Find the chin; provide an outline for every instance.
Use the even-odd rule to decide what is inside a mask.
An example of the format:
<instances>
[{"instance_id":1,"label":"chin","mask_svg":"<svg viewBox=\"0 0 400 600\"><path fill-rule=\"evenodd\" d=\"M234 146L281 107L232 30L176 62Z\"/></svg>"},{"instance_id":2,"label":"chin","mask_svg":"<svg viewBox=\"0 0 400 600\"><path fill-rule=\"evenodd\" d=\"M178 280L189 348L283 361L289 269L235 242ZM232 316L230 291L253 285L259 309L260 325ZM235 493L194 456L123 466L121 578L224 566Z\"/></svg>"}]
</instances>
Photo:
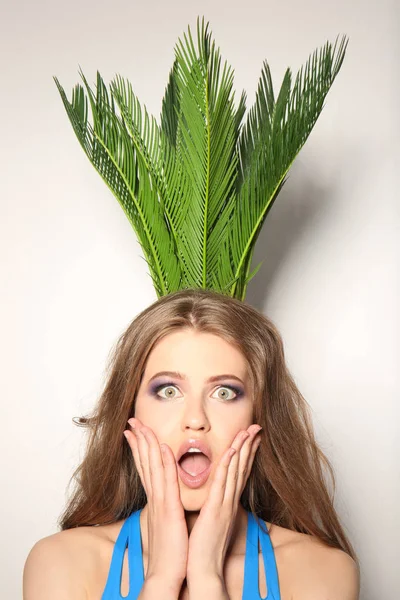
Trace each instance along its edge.
<instances>
[{"instance_id":1,"label":"chin","mask_svg":"<svg viewBox=\"0 0 400 600\"><path fill-rule=\"evenodd\" d=\"M190 500L186 499L181 501L184 508L185 512L200 512L201 509L204 503L203 501L199 501L199 499L194 498ZM199 495L198 493L197 491L197 495Z\"/></svg>"},{"instance_id":2,"label":"chin","mask_svg":"<svg viewBox=\"0 0 400 600\"><path fill-rule=\"evenodd\" d=\"M191 489L187 487L183 484L181 484L180 489L180 495L181 501L185 511L192 512L200 511L208 495L208 490L206 486L201 487L196 489Z\"/></svg>"}]
</instances>

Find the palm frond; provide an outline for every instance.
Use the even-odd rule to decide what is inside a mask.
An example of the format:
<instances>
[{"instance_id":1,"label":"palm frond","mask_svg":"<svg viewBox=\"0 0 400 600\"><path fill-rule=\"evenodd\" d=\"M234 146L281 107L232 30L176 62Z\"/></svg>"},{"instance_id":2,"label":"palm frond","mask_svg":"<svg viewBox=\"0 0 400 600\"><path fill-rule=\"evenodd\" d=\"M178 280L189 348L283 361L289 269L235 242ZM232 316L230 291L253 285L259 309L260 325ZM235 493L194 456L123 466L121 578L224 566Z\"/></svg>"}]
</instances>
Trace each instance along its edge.
<instances>
[{"instance_id":1,"label":"palm frond","mask_svg":"<svg viewBox=\"0 0 400 600\"><path fill-rule=\"evenodd\" d=\"M156 187L162 213L168 230L174 241L175 254L179 257L179 245L180 231L173 217L176 205L181 206L183 199L190 196L190 187L175 156L176 152L175 146L170 141L174 134L170 129L165 132L157 124L156 120L152 116L150 125L150 119L145 106L143 120L143 112L139 101L134 93L130 82L117 75L110 85L111 92L120 110L124 124L131 138L132 143L138 155L140 155L146 170L150 175ZM179 217L180 221L184 214Z\"/></svg>"},{"instance_id":2,"label":"palm frond","mask_svg":"<svg viewBox=\"0 0 400 600\"><path fill-rule=\"evenodd\" d=\"M322 110L324 100L342 64L347 44L345 35L341 42L335 62L334 58L337 41L332 52L332 45L327 42L318 55L316 50L306 63L304 78L302 67L297 75L293 89L291 92L291 71L287 68L278 97L275 103L270 68L265 60L259 83L255 103L249 113L246 125L243 129L238 144L238 149L240 168L236 189L238 194L234 218L231 222L230 242L224 246L223 262L230 261L234 266L232 272L233 278L237 277L230 294L243 298L245 293L246 281L244 275L249 254L255 243L267 215L286 180L287 174L294 160L310 134ZM241 292L236 291L238 287L243 288Z\"/></svg>"},{"instance_id":3,"label":"palm frond","mask_svg":"<svg viewBox=\"0 0 400 600\"><path fill-rule=\"evenodd\" d=\"M109 94L99 72L95 94L81 72L84 86L75 85L70 103L58 80L54 78L75 133L87 156L118 200L135 230L151 275L158 297L180 289L195 287L210 288L244 300L247 286L262 264L250 271L256 240L267 216L287 179L289 169L311 132L323 108L323 102L343 62L347 43L344 35L335 58L336 47L328 43L307 61L305 69L301 68L291 90L291 70L287 69L276 101L269 66L264 60L255 100L243 127L242 122L246 109L246 95L243 91L236 110L234 104L233 71L226 61L221 69L221 56L203 20L197 19L197 50L194 45L190 29L175 46L175 57L162 103L161 125L143 109L129 82L117 74L111 85ZM91 109L93 124L88 121L88 105Z\"/></svg>"},{"instance_id":4,"label":"palm frond","mask_svg":"<svg viewBox=\"0 0 400 600\"><path fill-rule=\"evenodd\" d=\"M169 141L170 145L175 148L176 146L177 129L178 125L179 101L179 95L176 82L177 60L174 60L173 66L170 72L168 82L162 102L162 108L160 122L161 120L161 129Z\"/></svg>"},{"instance_id":5,"label":"palm frond","mask_svg":"<svg viewBox=\"0 0 400 600\"><path fill-rule=\"evenodd\" d=\"M180 267L172 240L167 229L157 196L157 192L142 156L138 153L122 120L116 113L113 98L108 95L106 87L98 72L96 95L91 89L81 71L87 95L83 87L79 85L75 86L71 104L67 98L65 92L55 77L55 81L74 130L89 159L120 203L127 217L135 230L149 268L158 297L177 289L181 278ZM93 127L87 119L88 99L90 104L93 118Z\"/></svg>"},{"instance_id":6,"label":"palm frond","mask_svg":"<svg viewBox=\"0 0 400 600\"><path fill-rule=\"evenodd\" d=\"M215 283L212 273L216 274L216 267L219 261L219 252L223 237L227 235L227 227L234 204L234 186L237 173L237 156L235 151L237 140L237 119L232 96L233 74L226 62L221 76L220 71L220 56L202 20L201 31L198 19L198 53L195 49L190 29L185 37L186 47L180 39L176 47L176 67L175 76L179 99L177 135L177 146L183 169L190 181L192 189L185 212L186 218L181 223L179 248L185 264L184 279L188 285L199 287L213 287Z\"/></svg>"}]
</instances>

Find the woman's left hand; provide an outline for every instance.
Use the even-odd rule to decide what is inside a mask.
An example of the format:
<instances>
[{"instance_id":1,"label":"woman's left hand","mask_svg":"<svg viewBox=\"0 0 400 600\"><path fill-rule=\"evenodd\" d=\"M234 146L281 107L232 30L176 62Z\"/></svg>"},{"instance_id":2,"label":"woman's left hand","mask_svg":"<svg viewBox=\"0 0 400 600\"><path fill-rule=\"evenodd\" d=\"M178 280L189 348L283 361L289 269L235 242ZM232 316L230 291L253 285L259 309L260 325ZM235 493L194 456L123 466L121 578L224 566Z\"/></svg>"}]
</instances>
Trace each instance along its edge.
<instances>
[{"instance_id":1,"label":"woman's left hand","mask_svg":"<svg viewBox=\"0 0 400 600\"><path fill-rule=\"evenodd\" d=\"M223 571L226 554L229 546L241 495L243 491L250 473L255 455L261 439L257 434L262 428L258 425L253 424L246 430L241 430L236 436L232 444L223 455L216 469L209 495L201 510L189 537L189 543L187 573L187 581L204 577L217 577L223 581ZM233 448L237 451L230 457L229 452Z\"/></svg>"}]
</instances>

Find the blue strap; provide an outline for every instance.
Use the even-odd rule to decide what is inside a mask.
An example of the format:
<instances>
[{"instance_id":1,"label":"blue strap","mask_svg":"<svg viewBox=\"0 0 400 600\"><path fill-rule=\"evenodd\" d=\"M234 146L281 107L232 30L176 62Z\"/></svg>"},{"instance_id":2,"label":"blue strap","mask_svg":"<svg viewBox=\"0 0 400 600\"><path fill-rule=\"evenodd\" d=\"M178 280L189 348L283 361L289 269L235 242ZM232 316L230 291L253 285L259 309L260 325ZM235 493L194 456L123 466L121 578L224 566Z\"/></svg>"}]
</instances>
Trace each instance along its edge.
<instances>
[{"instance_id":1,"label":"blue strap","mask_svg":"<svg viewBox=\"0 0 400 600\"><path fill-rule=\"evenodd\" d=\"M101 600L137 600L144 583L144 569L142 557L142 551L140 531L140 515L141 509L131 514L125 521L121 529L115 544L108 577ZM124 598L121 594L121 586L124 556L127 546L128 548L129 588L129 593Z\"/></svg>"},{"instance_id":2,"label":"blue strap","mask_svg":"<svg viewBox=\"0 0 400 600\"><path fill-rule=\"evenodd\" d=\"M143 549L141 544L140 525L140 516L142 509L131 514L124 523L115 544L107 582L101 600L137 600L144 583ZM281 600L280 596L278 575L274 552L269 534L261 529L250 511L248 511L245 564L244 569L244 580L242 600ZM261 598L259 591L259 540L264 560L265 574L267 585L267 595L265 599ZM129 586L129 594L124 598L120 593L121 585L124 554L128 546Z\"/></svg>"},{"instance_id":3,"label":"blue strap","mask_svg":"<svg viewBox=\"0 0 400 600\"><path fill-rule=\"evenodd\" d=\"M252 513L248 510L248 521L246 543L246 549L244 573L244 582L242 600L251 600L258 599L262 600L280 600L279 582L277 568L272 544L268 532L266 532L259 526ZM267 586L267 596L263 599L261 597L259 591L259 539L263 556L266 582Z\"/></svg>"},{"instance_id":4,"label":"blue strap","mask_svg":"<svg viewBox=\"0 0 400 600\"><path fill-rule=\"evenodd\" d=\"M252 600L259 597L258 578L258 533L257 529L254 525L251 512L248 511L247 523L246 549L244 571L244 582L243 587L242 600Z\"/></svg>"},{"instance_id":5,"label":"blue strap","mask_svg":"<svg viewBox=\"0 0 400 600\"><path fill-rule=\"evenodd\" d=\"M137 599L144 584L145 577L144 576L143 551L141 542L140 523L140 515L143 509L135 511L131 516L130 521L130 539L134 543L130 543L128 549L129 573L129 593L127 597L130 600L135 600Z\"/></svg>"}]
</instances>

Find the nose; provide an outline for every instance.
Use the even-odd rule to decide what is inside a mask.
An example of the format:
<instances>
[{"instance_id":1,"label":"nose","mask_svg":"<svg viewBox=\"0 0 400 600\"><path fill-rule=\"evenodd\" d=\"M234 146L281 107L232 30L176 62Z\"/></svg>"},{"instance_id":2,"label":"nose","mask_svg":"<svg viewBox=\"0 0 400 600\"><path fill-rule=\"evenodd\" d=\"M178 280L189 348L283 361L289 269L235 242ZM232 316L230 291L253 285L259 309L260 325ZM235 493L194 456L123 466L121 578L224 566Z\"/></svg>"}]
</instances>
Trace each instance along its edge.
<instances>
[{"instance_id":1,"label":"nose","mask_svg":"<svg viewBox=\"0 0 400 600\"><path fill-rule=\"evenodd\" d=\"M209 421L206 413L204 409L203 403L201 399L190 398L186 403L182 419L182 426L183 430L187 431L191 430L196 431L202 431L207 432L209 429Z\"/></svg>"}]
</instances>

